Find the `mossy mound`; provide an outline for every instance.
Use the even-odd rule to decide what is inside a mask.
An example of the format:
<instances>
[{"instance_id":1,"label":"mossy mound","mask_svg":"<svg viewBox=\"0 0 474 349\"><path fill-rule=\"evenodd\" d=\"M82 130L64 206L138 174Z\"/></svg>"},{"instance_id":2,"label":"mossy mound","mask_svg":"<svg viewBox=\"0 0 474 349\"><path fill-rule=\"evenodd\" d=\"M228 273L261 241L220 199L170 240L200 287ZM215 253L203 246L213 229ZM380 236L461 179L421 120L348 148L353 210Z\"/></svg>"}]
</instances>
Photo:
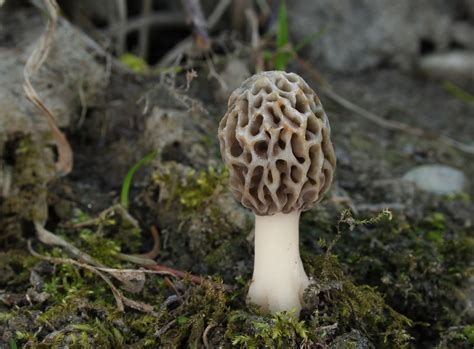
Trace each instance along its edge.
<instances>
[{"instance_id":1,"label":"mossy mound","mask_svg":"<svg viewBox=\"0 0 474 349\"><path fill-rule=\"evenodd\" d=\"M9 176L13 179L8 187L8 195L4 196L0 192L0 244L4 246L17 247L25 243L23 233L24 225L34 221L46 221L48 208L47 203L48 190L47 186L49 181L54 177L55 171L53 159L53 154L49 148L45 139L38 139L32 136L18 133L12 136L6 144L8 151L9 157L5 159L5 165L0 161L1 170L10 172Z\"/></svg>"},{"instance_id":2,"label":"mossy mound","mask_svg":"<svg viewBox=\"0 0 474 349\"><path fill-rule=\"evenodd\" d=\"M450 296L450 292L462 290L463 280L468 274L468 263L472 250L472 239L450 212L451 205L460 205L457 199L444 201L429 215L418 220L407 217L385 213L358 220L335 204L325 200L317 209L304 213L301 228L304 266L314 282L306 291L306 306L299 321L286 312L267 316L245 302L247 287L251 277L252 249L249 235L252 225L251 217L233 201L224 184L227 178L226 171L213 168L198 171L173 162L159 164L142 196L142 206L134 208L137 215L148 212L143 221L151 221L150 216L159 216L162 245L157 263L199 274L215 274L198 284L188 275L183 280L164 275L146 274L146 281L133 291L117 279L112 282L128 300L125 312L120 311L110 286L97 275L86 268L66 263L41 261L24 251L12 250L0 256L2 262L0 320L1 341L11 345L43 348L68 346L72 348L163 347L258 347L401 348L428 342L439 347L468 347L472 341L472 330L459 310L460 300ZM70 220L50 227L59 236L108 267L134 269L138 267L122 257L147 251L148 233L137 228L116 208L94 218L73 206ZM34 248L43 256L66 259L72 257L63 249L35 244Z\"/></svg>"},{"instance_id":3,"label":"mossy mound","mask_svg":"<svg viewBox=\"0 0 474 349\"><path fill-rule=\"evenodd\" d=\"M469 347L468 335L462 334L471 321L472 313L469 309L469 286L468 281L473 275L471 264L474 253L474 242L469 221L464 218L470 216L461 212L469 212L470 203L464 195L454 198L430 199L430 202L422 202L426 216L394 214L392 220L382 220L375 224L365 224L345 225L341 237L332 252L337 255L346 274L351 276L356 283L366 283L384 295L386 303L412 320L413 324L410 333L416 343L423 345L449 347L452 339L459 335L455 341L459 347ZM331 239L335 232L334 224L323 224L338 216L337 207L326 205L315 210L311 213L303 216L303 237L305 245L312 251L319 249L316 238ZM311 227L321 221L321 229L316 237Z\"/></svg>"},{"instance_id":4,"label":"mossy mound","mask_svg":"<svg viewBox=\"0 0 474 349\"><path fill-rule=\"evenodd\" d=\"M48 295L44 299L31 301L19 300L18 307L1 309L0 324L4 341L39 348L69 346L73 348L93 347L98 348L123 347L189 347L194 348L216 345L227 347L235 345L248 348L265 347L285 348L305 345L309 347L327 346L342 347L343 343L365 343L370 346L399 348L407 345L409 338L407 331L410 321L386 305L381 295L368 286L357 286L346 278L334 256L325 257L307 256L305 264L318 282L308 289L306 296L308 308L304 310L301 320L296 320L292 314L282 313L267 315L259 313L257 309L245 303L246 281L237 278L234 289L229 290L217 279L204 281L198 286L188 280L171 282L161 276L150 276L140 293L127 295L153 306L153 312L144 313L128 309L123 313L118 311L111 290L93 274L82 269L68 265L45 266L45 262L38 262L32 267L33 258L10 254L4 257L8 266L14 266L20 276L35 272L39 281L33 288ZM16 284L17 275L12 275L3 280L0 286L7 289ZM58 254L55 250L44 254ZM26 265L17 264L28 260ZM21 282L26 284L23 276Z\"/></svg>"}]
</instances>

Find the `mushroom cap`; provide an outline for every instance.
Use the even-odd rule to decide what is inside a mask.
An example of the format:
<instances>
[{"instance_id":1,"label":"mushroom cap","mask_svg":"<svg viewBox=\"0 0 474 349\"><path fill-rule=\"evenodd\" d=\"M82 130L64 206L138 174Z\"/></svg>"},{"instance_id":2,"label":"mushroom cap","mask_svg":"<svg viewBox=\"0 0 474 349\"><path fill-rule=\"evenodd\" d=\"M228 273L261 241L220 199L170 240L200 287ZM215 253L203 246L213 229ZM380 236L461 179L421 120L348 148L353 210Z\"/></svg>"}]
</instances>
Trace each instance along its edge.
<instances>
[{"instance_id":1,"label":"mushroom cap","mask_svg":"<svg viewBox=\"0 0 474 349\"><path fill-rule=\"evenodd\" d=\"M316 94L300 76L282 71L267 71L255 75L246 80L231 95L228 102L228 110L220 122L218 133L222 157L230 172L230 187L237 200L244 206L251 209L256 215L272 215L276 213L287 213L297 210L307 210L321 199L331 184L336 164L336 159L330 137L330 126L320 101Z\"/></svg>"}]
</instances>

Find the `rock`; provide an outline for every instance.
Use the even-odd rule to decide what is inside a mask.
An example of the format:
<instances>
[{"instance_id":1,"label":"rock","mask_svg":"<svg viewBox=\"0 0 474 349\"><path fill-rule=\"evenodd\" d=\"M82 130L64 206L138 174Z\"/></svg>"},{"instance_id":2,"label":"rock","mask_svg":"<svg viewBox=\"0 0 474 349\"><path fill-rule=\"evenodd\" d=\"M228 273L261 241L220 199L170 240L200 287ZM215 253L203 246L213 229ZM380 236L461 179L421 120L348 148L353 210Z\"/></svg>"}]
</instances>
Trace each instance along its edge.
<instances>
[{"instance_id":1,"label":"rock","mask_svg":"<svg viewBox=\"0 0 474 349\"><path fill-rule=\"evenodd\" d=\"M7 6L0 11L0 75L3 79L0 88L0 236L14 243L21 243L24 222L38 221L43 222L48 216L47 185L57 175L54 165L55 155L53 148L55 144L47 119L26 97L23 87L23 69L28 58L45 29L45 16L39 9L31 8L11 9ZM64 19L60 19L53 37L50 52L44 63L30 80L43 103L51 110L60 128L67 128L77 123L81 116L81 111L99 103L108 80L108 73L105 65L98 60L101 56L93 42Z\"/></svg>"},{"instance_id":2,"label":"rock","mask_svg":"<svg viewBox=\"0 0 474 349\"><path fill-rule=\"evenodd\" d=\"M401 0L397 1L385 0L374 1L368 0L353 1L349 0L332 0L308 1L298 0L288 5L290 33L295 36L294 41L297 42L313 32L323 30L324 34L314 42L309 45L310 57L316 61L322 63L333 69L346 72L353 72L376 67L382 64L391 64L404 68L411 68L415 59L427 49L435 51L448 48L451 35L451 25L454 20L456 7L454 3L440 0Z\"/></svg>"},{"instance_id":3,"label":"rock","mask_svg":"<svg viewBox=\"0 0 474 349\"><path fill-rule=\"evenodd\" d=\"M404 174L403 179L414 183L418 188L437 195L454 194L465 191L468 185L467 179L463 172L448 166L436 164L432 165L421 165L410 170Z\"/></svg>"},{"instance_id":4,"label":"rock","mask_svg":"<svg viewBox=\"0 0 474 349\"><path fill-rule=\"evenodd\" d=\"M230 192L224 192L216 198L216 205L220 208L222 216L226 221L231 223L235 231L248 232L253 228L254 218L250 210L245 208L237 202L233 196Z\"/></svg>"},{"instance_id":5,"label":"rock","mask_svg":"<svg viewBox=\"0 0 474 349\"><path fill-rule=\"evenodd\" d=\"M215 96L218 102L227 103L228 99L230 95L234 90L240 86L241 82L247 79L251 75L249 70L245 63L241 60L237 59L231 59L226 65L220 76L223 84L219 84L219 88L215 91Z\"/></svg>"},{"instance_id":6,"label":"rock","mask_svg":"<svg viewBox=\"0 0 474 349\"><path fill-rule=\"evenodd\" d=\"M452 28L452 38L453 42L463 47L470 49L474 49L474 26L469 23L470 22L464 21L454 22Z\"/></svg>"},{"instance_id":7,"label":"rock","mask_svg":"<svg viewBox=\"0 0 474 349\"><path fill-rule=\"evenodd\" d=\"M94 105L97 97L104 89L107 82L107 72L105 66L97 61L99 55L87 37L64 20L60 20L54 37L51 51L44 65L32 79L32 83L43 102L51 109L60 127L66 127L80 118L80 111L82 107L90 107ZM45 27L44 17L38 9L32 12L22 11L8 11L0 13L0 38L8 37L8 33L16 33L14 40L7 41L5 45L0 49L0 73L2 80L0 87L0 153L2 153L4 142L9 135L15 132L45 134L49 134L49 127L44 116L37 109L25 96L23 88L23 76L22 72L27 59Z\"/></svg>"},{"instance_id":8,"label":"rock","mask_svg":"<svg viewBox=\"0 0 474 349\"><path fill-rule=\"evenodd\" d=\"M419 65L419 69L428 76L433 78L450 80L458 82L474 81L474 51L453 51L451 52L431 54L421 58Z\"/></svg>"},{"instance_id":9,"label":"rock","mask_svg":"<svg viewBox=\"0 0 474 349\"><path fill-rule=\"evenodd\" d=\"M474 2L471 0L464 0L462 1L461 2L460 10L461 12L463 17L466 17L471 19L472 21L474 18Z\"/></svg>"},{"instance_id":10,"label":"rock","mask_svg":"<svg viewBox=\"0 0 474 349\"><path fill-rule=\"evenodd\" d=\"M195 165L200 165L207 164L208 160L208 155L206 147L202 141L204 136L199 130L198 120L191 118L188 111L184 110L167 108L166 109L155 106L146 120L144 138L146 143L145 147L151 149L156 149L160 151L162 159L168 161L172 160L183 163L191 163Z\"/></svg>"},{"instance_id":11,"label":"rock","mask_svg":"<svg viewBox=\"0 0 474 349\"><path fill-rule=\"evenodd\" d=\"M32 83L38 94L45 104L53 113L60 127L67 127L80 117L79 109L94 105L96 98L104 88L107 80L106 68L97 61L97 52L91 45L91 40L64 20L60 20L59 24L55 33L50 53L44 64L32 79ZM5 11L0 13L0 38L3 38L0 50L0 73L2 80L0 87L0 154L4 153L5 142L15 134L32 134L47 145L51 145L53 141L46 119L38 109L26 98L23 88L23 69L26 61L37 42L45 27L44 17L39 10L29 11ZM15 33L15 39L9 39L8 33ZM0 168L4 167L0 157Z\"/></svg>"}]
</instances>

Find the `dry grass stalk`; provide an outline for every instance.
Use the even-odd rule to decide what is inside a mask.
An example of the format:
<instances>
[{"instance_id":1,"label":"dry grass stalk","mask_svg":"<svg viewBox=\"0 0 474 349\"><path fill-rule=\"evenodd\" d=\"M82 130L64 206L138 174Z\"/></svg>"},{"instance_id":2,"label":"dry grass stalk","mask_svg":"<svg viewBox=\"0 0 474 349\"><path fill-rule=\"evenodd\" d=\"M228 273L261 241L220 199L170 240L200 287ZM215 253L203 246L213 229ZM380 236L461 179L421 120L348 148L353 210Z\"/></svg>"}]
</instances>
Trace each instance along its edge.
<instances>
[{"instance_id":1,"label":"dry grass stalk","mask_svg":"<svg viewBox=\"0 0 474 349\"><path fill-rule=\"evenodd\" d=\"M41 68L48 56L53 42L53 37L57 27L59 12L59 8L55 0L44 0L49 19L46 30L40 38L38 43L29 57L23 70L24 82L23 86L27 97L44 115L52 132L55 139L58 151L58 160L56 164L56 168L58 176L64 176L71 172L73 167L73 153L70 145L67 139L58 126L55 118L50 109L46 106L38 95L31 82L32 76Z\"/></svg>"}]
</instances>

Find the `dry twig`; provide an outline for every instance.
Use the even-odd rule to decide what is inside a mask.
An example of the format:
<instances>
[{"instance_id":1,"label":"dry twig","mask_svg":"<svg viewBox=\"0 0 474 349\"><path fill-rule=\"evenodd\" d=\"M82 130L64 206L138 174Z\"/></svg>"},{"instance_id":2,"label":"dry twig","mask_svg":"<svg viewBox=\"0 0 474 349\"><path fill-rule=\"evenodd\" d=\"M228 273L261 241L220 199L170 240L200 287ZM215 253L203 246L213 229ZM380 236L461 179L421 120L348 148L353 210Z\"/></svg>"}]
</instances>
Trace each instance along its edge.
<instances>
[{"instance_id":1,"label":"dry twig","mask_svg":"<svg viewBox=\"0 0 474 349\"><path fill-rule=\"evenodd\" d=\"M66 250L72 255L80 260L84 261L86 263L93 265L97 267L103 267L104 265L96 260L91 256L83 252L73 245L56 235L49 231L44 228L42 224L35 222L36 235L41 242L49 246L57 246L62 247Z\"/></svg>"},{"instance_id":2,"label":"dry twig","mask_svg":"<svg viewBox=\"0 0 474 349\"><path fill-rule=\"evenodd\" d=\"M195 41L198 48L205 51L209 50L211 46L208 31L208 26L203 13L201 5L199 0L182 0L183 5L185 9L188 19L192 24L195 37Z\"/></svg>"},{"instance_id":3,"label":"dry twig","mask_svg":"<svg viewBox=\"0 0 474 349\"><path fill-rule=\"evenodd\" d=\"M146 258L154 259L159 255L161 246L160 242L159 233L157 227L154 225L150 225L150 230L154 243L152 250L144 254L142 254L139 256Z\"/></svg>"},{"instance_id":4,"label":"dry twig","mask_svg":"<svg viewBox=\"0 0 474 349\"><path fill-rule=\"evenodd\" d=\"M122 253L117 254L117 258L121 259L121 260L144 266L157 264L154 260L159 254L161 247L159 235L158 230L153 224L150 228L151 234L153 238L154 244L152 250L146 253L137 255L124 254Z\"/></svg>"},{"instance_id":5,"label":"dry twig","mask_svg":"<svg viewBox=\"0 0 474 349\"><path fill-rule=\"evenodd\" d=\"M210 323L205 329L202 335L202 337L203 343L206 349L210 349L211 347L208 340L208 335L211 329L215 328L217 325L213 323Z\"/></svg>"},{"instance_id":6,"label":"dry twig","mask_svg":"<svg viewBox=\"0 0 474 349\"><path fill-rule=\"evenodd\" d=\"M170 51L161 58L158 64L159 67L165 67L170 65L177 60L176 59L192 49L193 41L192 35L184 39L173 47ZM231 2L231 0L220 0L209 17L207 26L208 30L212 30L217 23L220 19Z\"/></svg>"},{"instance_id":7,"label":"dry twig","mask_svg":"<svg viewBox=\"0 0 474 349\"><path fill-rule=\"evenodd\" d=\"M132 216L130 214L122 205L117 204L110 207L99 213L97 217L71 225L66 225L66 227L71 228L81 228L93 225L98 225L106 218L108 214L117 211L121 214L121 216L135 228L139 228L139 224L136 219Z\"/></svg>"},{"instance_id":8,"label":"dry twig","mask_svg":"<svg viewBox=\"0 0 474 349\"><path fill-rule=\"evenodd\" d=\"M27 97L44 115L52 132L55 139L58 150L58 160L56 164L56 168L58 175L63 176L71 172L73 165L73 153L70 145L65 136L61 131L58 126L54 116L50 109L46 106L36 92L31 82L31 78L41 67L47 58L49 54L53 41L53 37L57 27L59 12L59 8L55 0L44 0L49 19L46 30L40 38L38 43L29 57L23 70L24 83L23 87Z\"/></svg>"},{"instance_id":9,"label":"dry twig","mask_svg":"<svg viewBox=\"0 0 474 349\"><path fill-rule=\"evenodd\" d=\"M37 258L47 261L54 264L69 264L74 265L87 270L97 275L105 281L111 290L114 296L117 305L117 309L122 312L125 310L125 305L131 308L144 312L150 313L154 313L152 306L148 304L132 300L123 295L123 294L112 282L109 277L97 268L87 264L79 262L75 260L67 258L61 258L44 256L36 252L32 247L31 240L28 240L27 246L30 253Z\"/></svg>"},{"instance_id":10,"label":"dry twig","mask_svg":"<svg viewBox=\"0 0 474 349\"><path fill-rule=\"evenodd\" d=\"M223 90L226 90L228 87L227 83L225 81L217 72L214 66L211 55L208 54L210 53L206 53L205 55L208 68L209 72L209 77L212 77L216 79L216 80L220 85Z\"/></svg>"},{"instance_id":11,"label":"dry twig","mask_svg":"<svg viewBox=\"0 0 474 349\"><path fill-rule=\"evenodd\" d=\"M151 271L137 270L130 270L106 268L105 265L98 261L94 258L60 237L47 230L39 223L35 221L35 226L38 239L43 243L49 246L58 246L63 248L76 258L90 266L102 271L106 272L122 283L127 291L134 292L139 292L143 287L145 280L144 274ZM150 264L155 262L152 259ZM157 274L159 272L151 272Z\"/></svg>"},{"instance_id":12,"label":"dry twig","mask_svg":"<svg viewBox=\"0 0 474 349\"><path fill-rule=\"evenodd\" d=\"M162 327L158 330L156 331L155 336L160 337L165 333L175 324L177 320L175 319L174 319L169 322L169 323Z\"/></svg>"}]
</instances>

